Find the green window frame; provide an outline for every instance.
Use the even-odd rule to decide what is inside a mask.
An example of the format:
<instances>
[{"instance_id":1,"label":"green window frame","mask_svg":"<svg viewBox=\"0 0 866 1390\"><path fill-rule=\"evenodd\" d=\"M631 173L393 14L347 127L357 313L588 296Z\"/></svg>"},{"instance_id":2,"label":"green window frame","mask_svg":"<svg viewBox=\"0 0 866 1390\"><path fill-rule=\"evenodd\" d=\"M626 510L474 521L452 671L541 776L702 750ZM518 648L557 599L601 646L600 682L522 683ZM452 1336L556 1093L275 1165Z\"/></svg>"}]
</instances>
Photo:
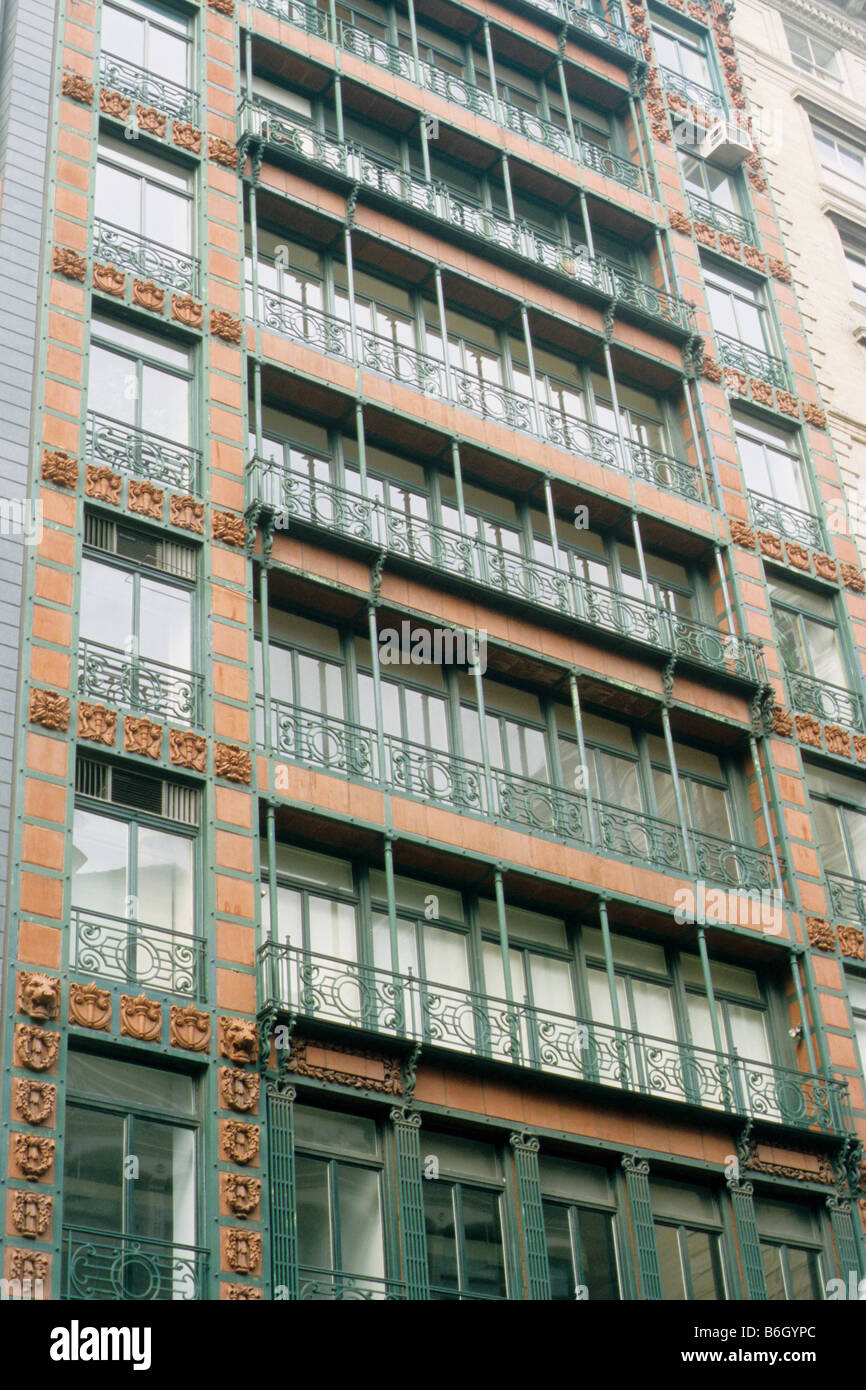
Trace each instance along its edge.
<instances>
[{"instance_id":1,"label":"green window frame","mask_svg":"<svg viewBox=\"0 0 866 1390\"><path fill-rule=\"evenodd\" d=\"M571 1301L580 1296L592 1301L619 1301L622 1297L614 1213L582 1203L559 1200L544 1196L543 1201L544 1224L551 1284L552 1301Z\"/></svg>"},{"instance_id":2,"label":"green window frame","mask_svg":"<svg viewBox=\"0 0 866 1390\"><path fill-rule=\"evenodd\" d=\"M842 642L836 606L833 600L778 579L770 579L769 589L779 652L783 666L793 674L805 675L813 680L846 689L850 689L850 670Z\"/></svg>"},{"instance_id":3,"label":"green window frame","mask_svg":"<svg viewBox=\"0 0 866 1390\"><path fill-rule=\"evenodd\" d=\"M438 1301L476 1299L505 1299L512 1296L508 1249L510 1236L507 1223L505 1182L501 1177L485 1178L455 1172L442 1164L437 1177L424 1177L423 1188L431 1300ZM502 1171L500 1157L492 1145L483 1145L499 1176ZM435 1156L437 1139L434 1134L424 1133L423 1150Z\"/></svg>"},{"instance_id":4,"label":"green window frame","mask_svg":"<svg viewBox=\"0 0 866 1390\"><path fill-rule=\"evenodd\" d=\"M722 1232L710 1228L656 1218L654 1222L656 1242L662 1281L663 1297L666 1301L724 1301L727 1296L721 1248Z\"/></svg>"},{"instance_id":5,"label":"green window frame","mask_svg":"<svg viewBox=\"0 0 866 1390\"><path fill-rule=\"evenodd\" d=\"M769 1301L821 1301L823 1297L822 1253L819 1247L812 1247L765 1239L762 1235L760 1243L761 1254L767 1287L767 1297Z\"/></svg>"},{"instance_id":6,"label":"green window frame","mask_svg":"<svg viewBox=\"0 0 866 1390\"><path fill-rule=\"evenodd\" d=\"M149 0L104 0L102 24L103 52L128 61L157 77L169 80L182 87L191 88L195 80L194 19L178 9L153 3ZM117 52L105 49L106 37L111 43L113 35L118 41ZM140 43L140 50L135 47L134 34Z\"/></svg>"}]
</instances>

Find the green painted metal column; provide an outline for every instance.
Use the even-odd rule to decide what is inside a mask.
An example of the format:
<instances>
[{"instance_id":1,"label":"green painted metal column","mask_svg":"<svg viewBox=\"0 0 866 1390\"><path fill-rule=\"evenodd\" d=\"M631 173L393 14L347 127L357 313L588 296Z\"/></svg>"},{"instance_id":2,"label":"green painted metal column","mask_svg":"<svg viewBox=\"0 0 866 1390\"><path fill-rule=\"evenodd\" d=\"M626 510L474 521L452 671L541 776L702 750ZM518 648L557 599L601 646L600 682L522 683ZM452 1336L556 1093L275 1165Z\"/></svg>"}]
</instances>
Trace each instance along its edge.
<instances>
[{"instance_id":1,"label":"green painted metal column","mask_svg":"<svg viewBox=\"0 0 866 1390\"><path fill-rule=\"evenodd\" d=\"M833 1195L827 1198L827 1206L839 1258L841 1276L847 1287L850 1275L853 1271L858 1277L866 1273L855 1229L852 1202Z\"/></svg>"},{"instance_id":2,"label":"green painted metal column","mask_svg":"<svg viewBox=\"0 0 866 1390\"><path fill-rule=\"evenodd\" d=\"M271 1278L273 1294L280 1290L280 1296L292 1300L298 1297L297 1219L294 1149L294 1127L293 1104L297 1094L294 1088L279 1089L279 1083L268 1083L266 1088L270 1185L270 1216Z\"/></svg>"},{"instance_id":3,"label":"green painted metal column","mask_svg":"<svg viewBox=\"0 0 866 1390\"><path fill-rule=\"evenodd\" d=\"M426 1231L424 1213L419 1131L421 1126L421 1117L407 1108L395 1107L390 1111L395 1147L400 1249L402 1273L408 1299L425 1300L429 1299L429 1282Z\"/></svg>"},{"instance_id":4,"label":"green painted metal column","mask_svg":"<svg viewBox=\"0 0 866 1390\"><path fill-rule=\"evenodd\" d=\"M625 1172L637 1260L640 1291L643 1300L662 1300L663 1296L648 1177L649 1163L635 1155L626 1154L621 1161Z\"/></svg>"},{"instance_id":5,"label":"green painted metal column","mask_svg":"<svg viewBox=\"0 0 866 1390\"><path fill-rule=\"evenodd\" d=\"M727 1180L742 1260L746 1297L749 1301L766 1301L768 1297L753 1198L753 1187L751 1183L743 1183L732 1177Z\"/></svg>"},{"instance_id":6,"label":"green painted metal column","mask_svg":"<svg viewBox=\"0 0 866 1390\"><path fill-rule=\"evenodd\" d=\"M522 1132L510 1134L509 1142L513 1150L529 1297L534 1300L551 1300L550 1274L546 1243L538 1156L539 1140Z\"/></svg>"}]
</instances>

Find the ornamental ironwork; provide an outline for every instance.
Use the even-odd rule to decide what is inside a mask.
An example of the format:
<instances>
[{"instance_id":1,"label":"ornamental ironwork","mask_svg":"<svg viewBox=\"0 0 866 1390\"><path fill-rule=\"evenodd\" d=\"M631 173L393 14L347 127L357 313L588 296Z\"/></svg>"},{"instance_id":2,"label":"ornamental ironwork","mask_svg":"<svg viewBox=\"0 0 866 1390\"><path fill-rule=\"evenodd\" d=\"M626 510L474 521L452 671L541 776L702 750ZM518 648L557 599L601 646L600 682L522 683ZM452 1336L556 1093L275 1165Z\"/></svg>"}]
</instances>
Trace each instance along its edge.
<instances>
[{"instance_id":1,"label":"ornamental ironwork","mask_svg":"<svg viewBox=\"0 0 866 1390\"><path fill-rule=\"evenodd\" d=\"M664 90L681 98L687 103L717 118L723 118L729 113L725 100L712 90L695 81L684 76L674 70L661 66L658 73Z\"/></svg>"},{"instance_id":2,"label":"ornamental ironwork","mask_svg":"<svg viewBox=\"0 0 866 1390\"><path fill-rule=\"evenodd\" d=\"M645 193L645 184L643 172L639 166L605 148L600 146L581 137L579 141L579 162L597 173L618 183L629 189Z\"/></svg>"},{"instance_id":3,"label":"ornamental ironwork","mask_svg":"<svg viewBox=\"0 0 866 1390\"><path fill-rule=\"evenodd\" d=\"M206 1282L208 1253L205 1249L173 1241L163 1241L108 1233L77 1226L65 1226L63 1232L63 1276L62 1297L66 1299L132 1301L158 1301L202 1299L208 1296Z\"/></svg>"},{"instance_id":4,"label":"ornamental ironwork","mask_svg":"<svg viewBox=\"0 0 866 1390\"><path fill-rule=\"evenodd\" d=\"M133 985L150 986L170 993L203 998L205 983L205 941L203 937L73 906L72 912L70 968L78 972Z\"/></svg>"},{"instance_id":5,"label":"ornamental ironwork","mask_svg":"<svg viewBox=\"0 0 866 1390\"><path fill-rule=\"evenodd\" d=\"M645 863L656 869L684 874L686 870L686 860L681 832L676 825L634 810L593 801L595 816L602 848L607 853L616 857Z\"/></svg>"},{"instance_id":6,"label":"ornamental ironwork","mask_svg":"<svg viewBox=\"0 0 866 1390\"><path fill-rule=\"evenodd\" d=\"M866 729L866 706L860 694L789 668L786 673L790 704L798 713L812 715L818 719L858 730Z\"/></svg>"},{"instance_id":7,"label":"ornamental ironwork","mask_svg":"<svg viewBox=\"0 0 866 1390\"><path fill-rule=\"evenodd\" d=\"M750 490L748 494L754 524L757 528L767 530L817 549L823 550L826 544L821 519L788 503Z\"/></svg>"},{"instance_id":8,"label":"ornamental ironwork","mask_svg":"<svg viewBox=\"0 0 866 1390\"><path fill-rule=\"evenodd\" d=\"M329 15L315 6L305 3L301 0L255 0L256 7L281 21L300 29L304 32L326 39L329 37Z\"/></svg>"},{"instance_id":9,"label":"ornamental ironwork","mask_svg":"<svg viewBox=\"0 0 866 1390\"><path fill-rule=\"evenodd\" d=\"M87 418L86 457L89 463L157 482L192 493L200 493L200 451L171 441L94 412L89 412Z\"/></svg>"},{"instance_id":10,"label":"ornamental ironwork","mask_svg":"<svg viewBox=\"0 0 866 1390\"><path fill-rule=\"evenodd\" d=\"M203 677L152 659L126 653L90 640L81 640L78 651L78 695L86 699L97 699L139 713L171 718L202 727Z\"/></svg>"},{"instance_id":11,"label":"ornamental ironwork","mask_svg":"<svg viewBox=\"0 0 866 1390\"><path fill-rule=\"evenodd\" d=\"M262 327L275 330L294 340L314 347L326 354L351 359L351 350L348 327L343 321L323 311L299 304L278 293L260 289L258 297L259 307L259 321Z\"/></svg>"},{"instance_id":12,"label":"ornamental ironwork","mask_svg":"<svg viewBox=\"0 0 866 1390\"><path fill-rule=\"evenodd\" d=\"M827 881L834 916L837 920L847 922L859 922L866 927L866 881L828 872Z\"/></svg>"},{"instance_id":13,"label":"ornamental ironwork","mask_svg":"<svg viewBox=\"0 0 866 1390\"><path fill-rule=\"evenodd\" d=\"M614 293L617 301L653 318L661 320L690 335L696 334L698 330L696 311L694 305L677 295L645 281L632 272L611 264L610 269Z\"/></svg>"},{"instance_id":14,"label":"ornamental ironwork","mask_svg":"<svg viewBox=\"0 0 866 1390\"><path fill-rule=\"evenodd\" d=\"M303 1265L298 1268L298 1287L296 1296L299 1301L325 1300L334 1301L401 1301L409 1297L405 1284L399 1280L361 1274L355 1274Z\"/></svg>"},{"instance_id":15,"label":"ornamental ironwork","mask_svg":"<svg viewBox=\"0 0 866 1390\"><path fill-rule=\"evenodd\" d=\"M376 736L371 731L343 720L294 707L277 700L272 700L273 748L278 755L308 766L339 772L352 779L377 780L380 773Z\"/></svg>"},{"instance_id":16,"label":"ornamental ironwork","mask_svg":"<svg viewBox=\"0 0 866 1390\"><path fill-rule=\"evenodd\" d=\"M496 105L492 96L475 84L458 75L448 72L423 61L420 65L420 85L440 97L494 123L498 123Z\"/></svg>"},{"instance_id":17,"label":"ornamental ironwork","mask_svg":"<svg viewBox=\"0 0 866 1390\"><path fill-rule=\"evenodd\" d=\"M719 355L724 366L743 373L750 378L765 382L782 389L787 389L789 385L788 373L784 360L754 346L720 333L715 338L719 348Z\"/></svg>"},{"instance_id":18,"label":"ornamental ironwork","mask_svg":"<svg viewBox=\"0 0 866 1390\"><path fill-rule=\"evenodd\" d=\"M126 228L122 228L97 218L94 222L94 237L93 256L100 263L134 272L139 276L157 281L178 291L194 295L198 294L199 266L195 258Z\"/></svg>"},{"instance_id":19,"label":"ornamental ironwork","mask_svg":"<svg viewBox=\"0 0 866 1390\"><path fill-rule=\"evenodd\" d=\"M757 239L751 220L690 191L687 196L691 214L693 218L710 226L719 233L733 236L741 243L754 245Z\"/></svg>"},{"instance_id":20,"label":"ornamental ironwork","mask_svg":"<svg viewBox=\"0 0 866 1390\"><path fill-rule=\"evenodd\" d=\"M415 65L412 56L404 52L394 45L355 26L341 20L338 23L338 44L343 50L392 74L412 82L416 81Z\"/></svg>"},{"instance_id":21,"label":"ornamental ironwork","mask_svg":"<svg viewBox=\"0 0 866 1390\"><path fill-rule=\"evenodd\" d=\"M771 889L775 881L772 860L769 851L757 849L724 839L708 833L691 829L690 835L697 877L739 889L764 891Z\"/></svg>"},{"instance_id":22,"label":"ornamental ironwork","mask_svg":"<svg viewBox=\"0 0 866 1390\"><path fill-rule=\"evenodd\" d=\"M614 8L610 7L607 17L602 17L587 7L564 3L560 9L567 24L580 30L584 34L633 60L643 60L643 52L640 41L637 36L629 32L624 26L621 14L617 14ZM533 4L538 4L538 0L529 0Z\"/></svg>"},{"instance_id":23,"label":"ornamental ironwork","mask_svg":"<svg viewBox=\"0 0 866 1390\"><path fill-rule=\"evenodd\" d=\"M361 363L367 368L423 393L447 399L443 364L434 358L415 349L366 330L359 330L358 335Z\"/></svg>"},{"instance_id":24,"label":"ornamental ironwork","mask_svg":"<svg viewBox=\"0 0 866 1390\"><path fill-rule=\"evenodd\" d=\"M722 673L726 672L754 683L762 683L767 679L762 645L754 638L742 638L678 614L671 614L669 620L673 635L673 649L678 658L691 661Z\"/></svg>"},{"instance_id":25,"label":"ornamental ironwork","mask_svg":"<svg viewBox=\"0 0 866 1390\"><path fill-rule=\"evenodd\" d=\"M115 55L103 53L100 62L100 82L105 87L194 126L198 126L199 104L198 95L191 89L163 78L153 72L141 68Z\"/></svg>"},{"instance_id":26,"label":"ornamental ironwork","mask_svg":"<svg viewBox=\"0 0 866 1390\"><path fill-rule=\"evenodd\" d=\"M574 157L572 142L567 131L533 112L528 111L500 99L501 124L507 129L558 154L570 158Z\"/></svg>"},{"instance_id":27,"label":"ornamental ironwork","mask_svg":"<svg viewBox=\"0 0 866 1390\"><path fill-rule=\"evenodd\" d=\"M257 951L262 1006L384 1036L471 1054L504 1063L667 1100L698 1105L773 1124L833 1134L846 1134L853 1126L847 1082L715 1051L543 1008L376 967L307 951L270 940Z\"/></svg>"}]
</instances>

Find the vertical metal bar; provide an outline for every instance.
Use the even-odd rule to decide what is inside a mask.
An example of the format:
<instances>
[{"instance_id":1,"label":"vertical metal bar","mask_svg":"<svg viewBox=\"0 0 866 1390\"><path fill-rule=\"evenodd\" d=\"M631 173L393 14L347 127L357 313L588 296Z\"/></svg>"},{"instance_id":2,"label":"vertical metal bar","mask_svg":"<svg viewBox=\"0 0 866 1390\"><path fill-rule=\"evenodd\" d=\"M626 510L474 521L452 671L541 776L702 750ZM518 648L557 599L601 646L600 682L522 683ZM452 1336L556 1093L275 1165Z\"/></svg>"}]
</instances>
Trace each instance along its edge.
<instances>
[{"instance_id":1,"label":"vertical metal bar","mask_svg":"<svg viewBox=\"0 0 866 1390\"><path fill-rule=\"evenodd\" d=\"M520 312L530 378L530 382L535 415L535 428L538 433L542 433L542 424L538 392L533 349L527 308L525 303L521 303Z\"/></svg>"},{"instance_id":2,"label":"vertical metal bar","mask_svg":"<svg viewBox=\"0 0 866 1390\"><path fill-rule=\"evenodd\" d=\"M561 99L563 103L568 132L572 147L572 153L575 160L580 163L581 157L580 140L575 127L570 104L570 98L566 83L563 59L560 53L557 58L557 69Z\"/></svg>"},{"instance_id":3,"label":"vertical metal bar","mask_svg":"<svg viewBox=\"0 0 866 1390\"><path fill-rule=\"evenodd\" d=\"M374 689L374 701L379 763L379 777L383 789L388 785L381 690L381 675L379 659L377 626L375 604L371 602L368 607L368 626Z\"/></svg>"},{"instance_id":4,"label":"vertical metal bar","mask_svg":"<svg viewBox=\"0 0 866 1390\"><path fill-rule=\"evenodd\" d=\"M444 368L445 366L447 395L450 402L455 399L455 391L450 358L450 346L448 338L448 333L444 292L440 267L437 263L434 267L434 277L437 305L440 321L440 330L442 342Z\"/></svg>"},{"instance_id":5,"label":"vertical metal bar","mask_svg":"<svg viewBox=\"0 0 866 1390\"><path fill-rule=\"evenodd\" d=\"M461 534L466 535L466 521L461 464L457 439L452 439L451 450L457 509L460 521Z\"/></svg>"},{"instance_id":6,"label":"vertical metal bar","mask_svg":"<svg viewBox=\"0 0 866 1390\"><path fill-rule=\"evenodd\" d=\"M571 703L580 759L580 765L584 772L586 784L583 790L586 798L588 824L590 843L595 844L598 839L594 803L582 722L582 715L576 677L574 673L570 671L569 680Z\"/></svg>"},{"instance_id":7,"label":"vertical metal bar","mask_svg":"<svg viewBox=\"0 0 866 1390\"><path fill-rule=\"evenodd\" d=\"M513 1006L515 1002L510 964L510 955L507 923L503 885L503 879L501 867L497 866L494 872L494 883L496 902L500 950L502 959L504 980L507 1001Z\"/></svg>"},{"instance_id":8,"label":"vertical metal bar","mask_svg":"<svg viewBox=\"0 0 866 1390\"><path fill-rule=\"evenodd\" d=\"M656 605L656 601L651 590L645 559L638 518L636 510L632 510L631 515L632 530L645 602Z\"/></svg>"},{"instance_id":9,"label":"vertical metal bar","mask_svg":"<svg viewBox=\"0 0 866 1390\"><path fill-rule=\"evenodd\" d=\"M497 122L503 126L501 105L499 97L490 31L489 21L485 18L482 22L486 55L487 59L493 99Z\"/></svg>"},{"instance_id":10,"label":"vertical metal bar","mask_svg":"<svg viewBox=\"0 0 866 1390\"><path fill-rule=\"evenodd\" d=\"M545 474L543 481L546 511L551 540L551 546L554 556L555 565L557 569L561 568L561 558L559 548L555 513L552 495L551 479L549 474Z\"/></svg>"},{"instance_id":11,"label":"vertical metal bar","mask_svg":"<svg viewBox=\"0 0 866 1390\"><path fill-rule=\"evenodd\" d=\"M504 150L500 156L500 161L506 198L506 203L510 220L514 223L517 221L513 196L513 191L510 174L510 168L507 154Z\"/></svg>"},{"instance_id":12,"label":"vertical metal bar","mask_svg":"<svg viewBox=\"0 0 866 1390\"><path fill-rule=\"evenodd\" d=\"M509 1142L513 1150L529 1297L534 1300L551 1300L550 1274L544 1222L543 1205L538 1156L539 1140L524 1133L512 1133Z\"/></svg>"},{"instance_id":13,"label":"vertical metal bar","mask_svg":"<svg viewBox=\"0 0 866 1390\"><path fill-rule=\"evenodd\" d=\"M420 56L418 43L416 17L414 0L407 0L407 5L410 28L410 39L416 76L415 79L418 86L423 86Z\"/></svg>"},{"instance_id":14,"label":"vertical metal bar","mask_svg":"<svg viewBox=\"0 0 866 1390\"><path fill-rule=\"evenodd\" d=\"M394 1134L401 1257L406 1299L425 1300L429 1298L428 1258L423 1196L423 1178L420 1149L420 1136L421 1116L404 1108L395 1107L389 1112Z\"/></svg>"},{"instance_id":15,"label":"vertical metal bar","mask_svg":"<svg viewBox=\"0 0 866 1390\"><path fill-rule=\"evenodd\" d=\"M386 834L384 848L386 887L391 965L391 969L395 976L399 976L400 972L398 932L396 910L396 897L393 860L393 847L391 834ZM395 995L398 983L395 979Z\"/></svg>"},{"instance_id":16,"label":"vertical metal bar","mask_svg":"<svg viewBox=\"0 0 866 1390\"><path fill-rule=\"evenodd\" d=\"M768 1296L753 1199L753 1186L749 1183L742 1183L736 1179L728 1179L728 1184L744 1271L746 1298L751 1301L766 1301Z\"/></svg>"},{"instance_id":17,"label":"vertical metal bar","mask_svg":"<svg viewBox=\"0 0 866 1390\"><path fill-rule=\"evenodd\" d=\"M693 879L696 874L696 869L691 838L691 833L686 816L670 724L669 713L666 706L662 706L661 714L664 736L670 767L680 830L683 839L687 871Z\"/></svg>"},{"instance_id":18,"label":"vertical metal bar","mask_svg":"<svg viewBox=\"0 0 866 1390\"><path fill-rule=\"evenodd\" d=\"M610 995L613 1020L619 1038L622 1031L622 1023L619 1008L617 985L606 901L600 897L599 904L599 915L603 944L604 960Z\"/></svg>"},{"instance_id":19,"label":"vertical metal bar","mask_svg":"<svg viewBox=\"0 0 866 1390\"><path fill-rule=\"evenodd\" d=\"M817 1072L817 1068L808 1015L800 976L798 954L792 950L790 954L791 968L802 1022L803 1034L810 1069L813 1073Z\"/></svg>"},{"instance_id":20,"label":"vertical metal bar","mask_svg":"<svg viewBox=\"0 0 866 1390\"><path fill-rule=\"evenodd\" d=\"M663 1294L648 1178L649 1164L635 1155L624 1155L622 1162L625 1173L637 1257L640 1291L644 1300L663 1300Z\"/></svg>"},{"instance_id":21,"label":"vertical metal bar","mask_svg":"<svg viewBox=\"0 0 866 1390\"><path fill-rule=\"evenodd\" d=\"M295 1174L293 1106L296 1093L293 1087L281 1092L270 1082L266 1088L268 1125L267 1136L269 1155L271 1274L273 1292L284 1289L289 1300L298 1298L297 1206Z\"/></svg>"},{"instance_id":22,"label":"vertical metal bar","mask_svg":"<svg viewBox=\"0 0 866 1390\"><path fill-rule=\"evenodd\" d=\"M475 660L472 667L478 711L480 737L488 803L487 807L488 815L493 817L496 810L486 724L486 711L483 688L483 681L479 661ZM476 650L475 646L470 647L470 642L475 643L478 635L466 631L467 650Z\"/></svg>"},{"instance_id":23,"label":"vertical metal bar","mask_svg":"<svg viewBox=\"0 0 866 1390\"><path fill-rule=\"evenodd\" d=\"M341 83L341 77L339 73L335 71L333 80L335 109L337 132L337 138L340 143L344 143L345 133Z\"/></svg>"}]
</instances>

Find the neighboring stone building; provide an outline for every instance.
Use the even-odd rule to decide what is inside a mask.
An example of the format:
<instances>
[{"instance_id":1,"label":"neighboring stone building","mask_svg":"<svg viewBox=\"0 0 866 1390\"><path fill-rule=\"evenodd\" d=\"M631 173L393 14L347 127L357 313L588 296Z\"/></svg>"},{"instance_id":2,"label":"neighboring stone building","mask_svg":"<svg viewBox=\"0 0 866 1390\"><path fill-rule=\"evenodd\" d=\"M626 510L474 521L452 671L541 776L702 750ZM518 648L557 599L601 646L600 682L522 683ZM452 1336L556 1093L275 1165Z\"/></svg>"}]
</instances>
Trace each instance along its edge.
<instances>
[{"instance_id":1,"label":"neighboring stone building","mask_svg":"<svg viewBox=\"0 0 866 1390\"><path fill-rule=\"evenodd\" d=\"M866 17L863 0L739 0L732 23L752 108L761 125L762 151L797 288L801 310L848 497L849 523L863 552L866 547ZM843 530L846 518L833 510L829 525Z\"/></svg>"},{"instance_id":2,"label":"neighboring stone building","mask_svg":"<svg viewBox=\"0 0 866 1390\"><path fill-rule=\"evenodd\" d=\"M39 500L44 530L9 556L0 653L0 770L11 806L0 1101L1 1274L67 1299L815 1300L865 1274L862 1145L866 1135L866 580L853 542L826 526L844 496L761 157L735 130L747 100L724 4L554 0L254 0L5 0L0 68L0 377L10 402L2 436L7 497Z\"/></svg>"}]
</instances>

